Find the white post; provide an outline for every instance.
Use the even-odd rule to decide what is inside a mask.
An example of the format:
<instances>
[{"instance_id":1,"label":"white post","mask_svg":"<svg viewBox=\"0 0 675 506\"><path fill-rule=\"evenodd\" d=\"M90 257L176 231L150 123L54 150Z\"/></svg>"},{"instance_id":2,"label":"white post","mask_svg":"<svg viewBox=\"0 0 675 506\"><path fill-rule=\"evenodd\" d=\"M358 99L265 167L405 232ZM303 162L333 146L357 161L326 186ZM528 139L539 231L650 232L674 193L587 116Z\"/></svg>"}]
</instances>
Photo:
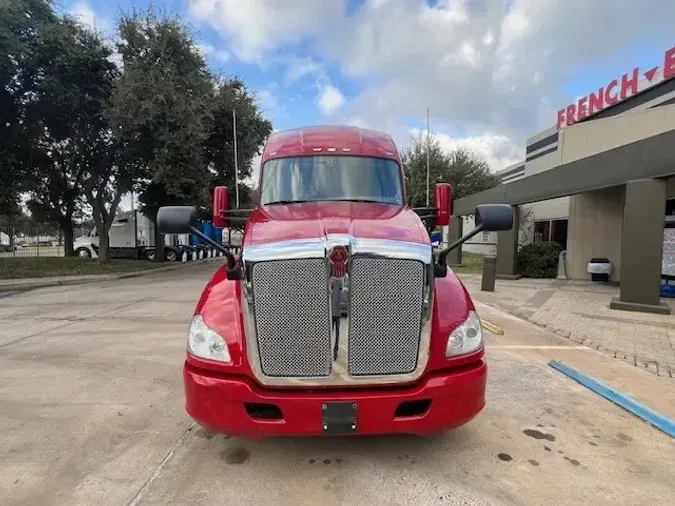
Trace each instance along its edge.
<instances>
[{"instance_id":1,"label":"white post","mask_svg":"<svg viewBox=\"0 0 675 506\"><path fill-rule=\"evenodd\" d=\"M430 152L430 142L429 119L429 110L427 107L427 135L426 158L426 206L429 207L430 203L430 161L429 159L430 155L429 150Z\"/></svg>"},{"instance_id":2,"label":"white post","mask_svg":"<svg viewBox=\"0 0 675 506\"><path fill-rule=\"evenodd\" d=\"M233 116L233 126L234 148L234 160L235 182L235 196L236 208L239 209L239 196L238 177L237 142L236 117L236 113L235 109L232 110Z\"/></svg>"}]
</instances>

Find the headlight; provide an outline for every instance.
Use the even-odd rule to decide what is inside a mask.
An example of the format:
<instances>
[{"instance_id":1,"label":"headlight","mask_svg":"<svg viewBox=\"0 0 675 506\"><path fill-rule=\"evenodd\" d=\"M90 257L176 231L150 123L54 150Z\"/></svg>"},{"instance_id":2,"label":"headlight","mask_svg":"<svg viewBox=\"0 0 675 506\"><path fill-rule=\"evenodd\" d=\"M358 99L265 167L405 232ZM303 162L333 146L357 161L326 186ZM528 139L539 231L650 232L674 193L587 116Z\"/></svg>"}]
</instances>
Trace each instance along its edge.
<instances>
[{"instance_id":1,"label":"headlight","mask_svg":"<svg viewBox=\"0 0 675 506\"><path fill-rule=\"evenodd\" d=\"M227 363L231 362L228 348L223 338L216 332L206 325L201 315L195 315L190 324L188 336L188 349L190 353L196 356L207 359L215 360Z\"/></svg>"},{"instance_id":2,"label":"headlight","mask_svg":"<svg viewBox=\"0 0 675 506\"><path fill-rule=\"evenodd\" d=\"M465 321L450 333L446 347L446 357L451 357L461 355L475 351L480 348L483 342L482 330L480 320L476 312L472 310Z\"/></svg>"}]
</instances>

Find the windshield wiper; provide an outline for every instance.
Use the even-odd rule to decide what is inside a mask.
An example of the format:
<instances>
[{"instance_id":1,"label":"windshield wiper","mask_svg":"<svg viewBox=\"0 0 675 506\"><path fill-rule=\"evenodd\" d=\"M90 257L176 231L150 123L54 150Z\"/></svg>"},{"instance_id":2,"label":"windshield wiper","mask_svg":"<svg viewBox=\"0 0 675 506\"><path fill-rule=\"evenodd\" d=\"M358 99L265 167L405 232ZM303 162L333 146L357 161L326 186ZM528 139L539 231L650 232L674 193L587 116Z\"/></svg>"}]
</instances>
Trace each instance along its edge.
<instances>
[{"instance_id":1,"label":"windshield wiper","mask_svg":"<svg viewBox=\"0 0 675 506\"><path fill-rule=\"evenodd\" d=\"M350 202L369 203L390 204L392 203L390 202L380 200L370 199L358 199L354 198L356 199L336 199L336 201L345 202Z\"/></svg>"},{"instance_id":2,"label":"windshield wiper","mask_svg":"<svg viewBox=\"0 0 675 506\"><path fill-rule=\"evenodd\" d=\"M280 200L278 201L274 201L263 204L266 205L285 205L292 204L303 203L312 202L308 200Z\"/></svg>"}]
</instances>

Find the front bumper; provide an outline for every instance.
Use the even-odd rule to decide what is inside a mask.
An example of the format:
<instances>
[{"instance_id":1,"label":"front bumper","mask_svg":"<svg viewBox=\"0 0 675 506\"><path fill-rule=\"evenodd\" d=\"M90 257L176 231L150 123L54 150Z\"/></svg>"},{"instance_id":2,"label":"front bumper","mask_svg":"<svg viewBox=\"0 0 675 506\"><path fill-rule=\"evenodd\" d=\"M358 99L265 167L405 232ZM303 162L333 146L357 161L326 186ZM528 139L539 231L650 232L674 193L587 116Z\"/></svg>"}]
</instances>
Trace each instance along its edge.
<instances>
[{"instance_id":1,"label":"front bumper","mask_svg":"<svg viewBox=\"0 0 675 506\"><path fill-rule=\"evenodd\" d=\"M474 418L485 406L487 364L482 359L461 369L439 372L425 377L416 385L398 388L386 387L353 390L319 389L309 391L264 389L247 378L227 376L197 368L186 362L184 369L186 408L189 415L201 425L211 431L249 438L288 435L331 435L324 431L323 407L326 403L347 401L356 405L356 435L405 433L419 435L432 434L460 426ZM275 418L269 418L270 410L256 410L260 405L277 407L271 411Z\"/></svg>"}]
</instances>

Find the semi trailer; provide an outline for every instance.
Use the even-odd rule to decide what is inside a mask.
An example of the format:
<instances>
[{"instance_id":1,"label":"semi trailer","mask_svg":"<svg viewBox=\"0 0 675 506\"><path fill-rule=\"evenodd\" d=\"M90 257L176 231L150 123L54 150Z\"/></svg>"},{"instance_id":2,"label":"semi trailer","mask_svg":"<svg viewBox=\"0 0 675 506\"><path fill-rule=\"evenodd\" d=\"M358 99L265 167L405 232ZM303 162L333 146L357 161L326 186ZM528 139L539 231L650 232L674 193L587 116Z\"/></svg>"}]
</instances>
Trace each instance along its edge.
<instances>
[{"instance_id":1,"label":"semi trailer","mask_svg":"<svg viewBox=\"0 0 675 506\"><path fill-rule=\"evenodd\" d=\"M109 231L109 249L111 258L142 259L153 261L156 255L154 226L152 220L136 209L132 211L124 211L117 213ZM217 251L215 247L190 233L165 235L164 259L168 261L191 260L211 257L215 255ZM99 246L99 233L95 226L90 234L77 238L74 244L74 251L77 256L89 258L97 258ZM214 227L208 220L198 220L198 228L210 239L220 244L222 240L222 232Z\"/></svg>"},{"instance_id":2,"label":"semi trailer","mask_svg":"<svg viewBox=\"0 0 675 506\"><path fill-rule=\"evenodd\" d=\"M224 253L225 263L215 271L198 300L187 333L183 375L186 413L209 431L250 438L285 435L349 435L399 433L423 435L445 431L469 422L484 408L487 372L482 325L469 293L448 264L448 253L481 231L510 230L513 225L512 207L503 204L479 205L475 210L475 229L434 254L428 230L449 225L452 212L452 187L446 183L435 184L433 207L412 209L406 203L405 178L398 149L388 134L354 127L326 127L322 126L272 133L262 152L256 207L248 211L228 209L228 188L216 187L213 194L213 225L223 229L234 219L246 220L240 255L236 256L220 244L201 238ZM196 209L183 206L161 207L157 222L163 234L200 233Z\"/></svg>"}]
</instances>

